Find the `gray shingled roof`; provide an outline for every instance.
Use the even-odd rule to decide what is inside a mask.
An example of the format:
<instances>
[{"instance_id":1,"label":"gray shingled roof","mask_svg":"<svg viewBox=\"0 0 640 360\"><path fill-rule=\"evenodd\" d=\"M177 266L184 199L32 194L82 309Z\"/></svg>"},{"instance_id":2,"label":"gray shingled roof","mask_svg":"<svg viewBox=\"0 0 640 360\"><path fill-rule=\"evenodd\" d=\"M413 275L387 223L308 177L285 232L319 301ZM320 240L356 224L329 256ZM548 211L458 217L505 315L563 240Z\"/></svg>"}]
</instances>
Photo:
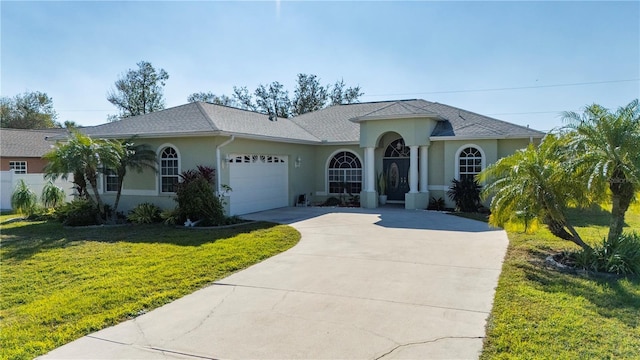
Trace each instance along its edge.
<instances>
[{"instance_id":1,"label":"gray shingled roof","mask_svg":"<svg viewBox=\"0 0 640 360\"><path fill-rule=\"evenodd\" d=\"M46 140L46 138L67 133L65 129L30 130L20 129L0 128L0 155L4 157L35 157L40 158L47 152L51 151L53 143Z\"/></svg>"},{"instance_id":2,"label":"gray shingled roof","mask_svg":"<svg viewBox=\"0 0 640 360\"><path fill-rule=\"evenodd\" d=\"M145 136L160 136L183 135L203 133L220 133L251 137L261 137L272 138L290 141L313 142L318 142L318 139L288 119L279 118L275 121L270 121L267 115L235 108L201 102L196 102L143 115L127 118L121 120L84 129L85 133L91 136L118 137L126 137L134 135Z\"/></svg>"},{"instance_id":3,"label":"gray shingled roof","mask_svg":"<svg viewBox=\"0 0 640 360\"><path fill-rule=\"evenodd\" d=\"M436 138L452 136L463 137L542 137L545 133L447 105L417 99L361 103L333 106L289 119L281 118L271 122L267 115L235 108L201 102L192 103L144 115L129 118L114 122L83 129L88 135L102 137L155 136L168 136L208 134L224 134L252 138L263 138L291 142L316 143L357 143L359 139L359 122L380 119L397 119L415 117L427 117L437 119L438 123L431 136Z\"/></svg>"},{"instance_id":4,"label":"gray shingled roof","mask_svg":"<svg viewBox=\"0 0 640 360\"><path fill-rule=\"evenodd\" d=\"M439 121L431 136L436 137L452 136L469 137L527 137L532 136L538 138L544 136L542 132L496 119L447 105L417 99L411 100L385 101L332 106L312 113L308 113L294 118L292 120L317 137L328 142L359 142L359 121L372 120L386 118L428 117L438 119Z\"/></svg>"}]
</instances>

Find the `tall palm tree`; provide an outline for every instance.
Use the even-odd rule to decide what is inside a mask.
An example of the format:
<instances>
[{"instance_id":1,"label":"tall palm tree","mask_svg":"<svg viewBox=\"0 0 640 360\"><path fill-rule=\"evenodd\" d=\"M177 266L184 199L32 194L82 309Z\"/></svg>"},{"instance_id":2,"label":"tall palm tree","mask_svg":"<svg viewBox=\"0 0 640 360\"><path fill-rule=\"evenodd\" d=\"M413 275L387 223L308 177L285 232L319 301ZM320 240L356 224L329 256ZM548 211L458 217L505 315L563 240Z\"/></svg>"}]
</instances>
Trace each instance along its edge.
<instances>
[{"instance_id":1,"label":"tall palm tree","mask_svg":"<svg viewBox=\"0 0 640 360\"><path fill-rule=\"evenodd\" d=\"M554 135L547 135L538 147L532 144L526 148L504 158L489 166L478 176L479 180L486 183L482 196L486 198L493 196L490 207L492 213L490 219L491 225L502 226L511 222L526 222L532 219L537 219L544 223L555 236L571 241L585 249L590 249L567 219L566 212L568 206L574 204L578 205L587 203L586 194L578 184L576 179L570 176L570 168L566 166L566 155L562 139Z\"/></svg>"},{"instance_id":2,"label":"tall palm tree","mask_svg":"<svg viewBox=\"0 0 640 360\"><path fill-rule=\"evenodd\" d=\"M612 207L608 237L610 241L619 237L622 233L626 211L640 189L640 106L637 98L625 106L619 108L614 113L596 103L586 107L583 113L567 112L563 113L563 119L568 122L569 147L575 156L571 163L577 176L581 178L596 200L604 200L609 190Z\"/></svg>"},{"instance_id":3,"label":"tall palm tree","mask_svg":"<svg viewBox=\"0 0 640 360\"><path fill-rule=\"evenodd\" d=\"M136 145L134 142L135 136L121 142L123 153L119 160L118 166L114 170L118 177L118 188L113 210L115 214L118 207L121 195L124 177L127 173L127 169L131 169L141 173L146 168L156 171L157 163L156 153L146 144L140 144Z\"/></svg>"},{"instance_id":4,"label":"tall palm tree","mask_svg":"<svg viewBox=\"0 0 640 360\"><path fill-rule=\"evenodd\" d=\"M53 150L42 157L48 161L48 163L45 168L46 178L54 180L60 177L67 179L70 173L74 173L74 178L79 177L73 182L89 184L93 192L95 202L101 215L106 216L104 204L99 193L97 184L99 174L104 167L114 168L118 165L123 152L121 143L113 140L93 139L86 135L74 130L69 138L64 142L58 141Z\"/></svg>"}]
</instances>

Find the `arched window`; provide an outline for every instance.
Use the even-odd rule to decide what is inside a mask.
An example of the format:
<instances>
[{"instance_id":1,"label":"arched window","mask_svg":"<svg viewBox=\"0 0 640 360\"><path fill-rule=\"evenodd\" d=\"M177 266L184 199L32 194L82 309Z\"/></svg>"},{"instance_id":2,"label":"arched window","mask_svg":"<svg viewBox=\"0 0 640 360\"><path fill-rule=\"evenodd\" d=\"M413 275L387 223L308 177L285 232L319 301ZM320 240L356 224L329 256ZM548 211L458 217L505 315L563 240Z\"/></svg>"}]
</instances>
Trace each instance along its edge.
<instances>
[{"instance_id":1,"label":"arched window","mask_svg":"<svg viewBox=\"0 0 640 360\"><path fill-rule=\"evenodd\" d=\"M463 148L459 153L458 158L458 179L463 180L468 177L472 178L483 170L483 156L481 151L477 148L472 146L468 146Z\"/></svg>"},{"instance_id":2,"label":"arched window","mask_svg":"<svg viewBox=\"0 0 640 360\"><path fill-rule=\"evenodd\" d=\"M353 194L357 194L361 192L362 188L362 166L360 161L354 153L346 151L341 151L334 155L329 162L328 169L329 193L333 194L337 194L345 192Z\"/></svg>"},{"instance_id":3,"label":"arched window","mask_svg":"<svg viewBox=\"0 0 640 360\"><path fill-rule=\"evenodd\" d=\"M179 157L177 151L172 147L166 147L161 151L160 158L160 164L161 172L160 187L162 193L174 193L176 190L176 185L179 180Z\"/></svg>"}]
</instances>

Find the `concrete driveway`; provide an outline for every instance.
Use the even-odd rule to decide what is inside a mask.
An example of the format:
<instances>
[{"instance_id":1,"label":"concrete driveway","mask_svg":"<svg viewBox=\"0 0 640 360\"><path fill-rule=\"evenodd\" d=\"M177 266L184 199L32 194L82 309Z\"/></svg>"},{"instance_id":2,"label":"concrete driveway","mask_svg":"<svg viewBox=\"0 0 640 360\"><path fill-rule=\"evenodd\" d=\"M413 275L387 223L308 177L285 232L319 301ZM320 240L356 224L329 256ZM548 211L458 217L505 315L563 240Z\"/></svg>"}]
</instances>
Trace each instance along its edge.
<instances>
[{"instance_id":1,"label":"concrete driveway","mask_svg":"<svg viewBox=\"0 0 640 360\"><path fill-rule=\"evenodd\" d=\"M137 318L87 336L48 353L42 359L158 359L397 359L472 359L478 357L508 241L504 231L491 229L483 223L434 212L390 208L374 209L285 208L253 214L246 218L288 223L303 233L300 243L290 250L221 280L212 285Z\"/></svg>"}]
</instances>

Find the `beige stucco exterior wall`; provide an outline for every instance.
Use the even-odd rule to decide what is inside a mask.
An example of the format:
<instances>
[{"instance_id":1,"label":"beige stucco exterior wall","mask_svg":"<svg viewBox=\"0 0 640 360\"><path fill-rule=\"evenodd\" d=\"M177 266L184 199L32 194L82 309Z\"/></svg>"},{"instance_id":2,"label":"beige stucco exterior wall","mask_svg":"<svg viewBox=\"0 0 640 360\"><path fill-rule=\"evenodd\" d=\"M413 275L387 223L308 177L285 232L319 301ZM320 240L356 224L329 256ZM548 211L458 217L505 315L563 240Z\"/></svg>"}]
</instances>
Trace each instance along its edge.
<instances>
[{"instance_id":1,"label":"beige stucco exterior wall","mask_svg":"<svg viewBox=\"0 0 640 360\"><path fill-rule=\"evenodd\" d=\"M404 140L406 145L423 145L429 143L429 134L431 134L437 123L437 120L426 118L413 118L409 119L398 119L365 121L360 123L360 147L376 147L379 143L380 138L389 132L394 132L400 135Z\"/></svg>"},{"instance_id":2,"label":"beige stucco exterior wall","mask_svg":"<svg viewBox=\"0 0 640 360\"><path fill-rule=\"evenodd\" d=\"M375 146L375 164L376 174L381 171L384 152L388 144L401 136L408 146L420 141L429 143L429 196L447 200L446 191L456 173L456 154L462 147L471 145L479 147L484 154L485 166L528 145L530 139L434 140L430 141L418 133L431 132L436 122L430 119L405 119L389 121L370 121L363 124L367 129L360 144L334 145L316 145L296 144L238 138L221 149L222 168L218 173L222 184L229 184L228 166L224 161L229 154L257 154L287 156L288 160L289 184L289 204L293 205L300 194L307 194L314 203L323 202L328 196L327 164L330 158L338 151L350 151L356 154L364 166L364 146ZM216 147L231 138L223 135L223 137L201 137L154 139L142 139L138 142L149 144L157 153L164 146L173 146L180 154L180 171L196 168L197 164L216 168ZM130 171L124 181L123 194L119 210L125 212L143 202L152 202L163 208L175 208L174 195L159 193L158 175L152 171L147 170L142 173ZM115 194L107 193L103 195L107 203L113 203ZM302 161L300 167L295 167L295 161L299 157Z\"/></svg>"}]
</instances>

